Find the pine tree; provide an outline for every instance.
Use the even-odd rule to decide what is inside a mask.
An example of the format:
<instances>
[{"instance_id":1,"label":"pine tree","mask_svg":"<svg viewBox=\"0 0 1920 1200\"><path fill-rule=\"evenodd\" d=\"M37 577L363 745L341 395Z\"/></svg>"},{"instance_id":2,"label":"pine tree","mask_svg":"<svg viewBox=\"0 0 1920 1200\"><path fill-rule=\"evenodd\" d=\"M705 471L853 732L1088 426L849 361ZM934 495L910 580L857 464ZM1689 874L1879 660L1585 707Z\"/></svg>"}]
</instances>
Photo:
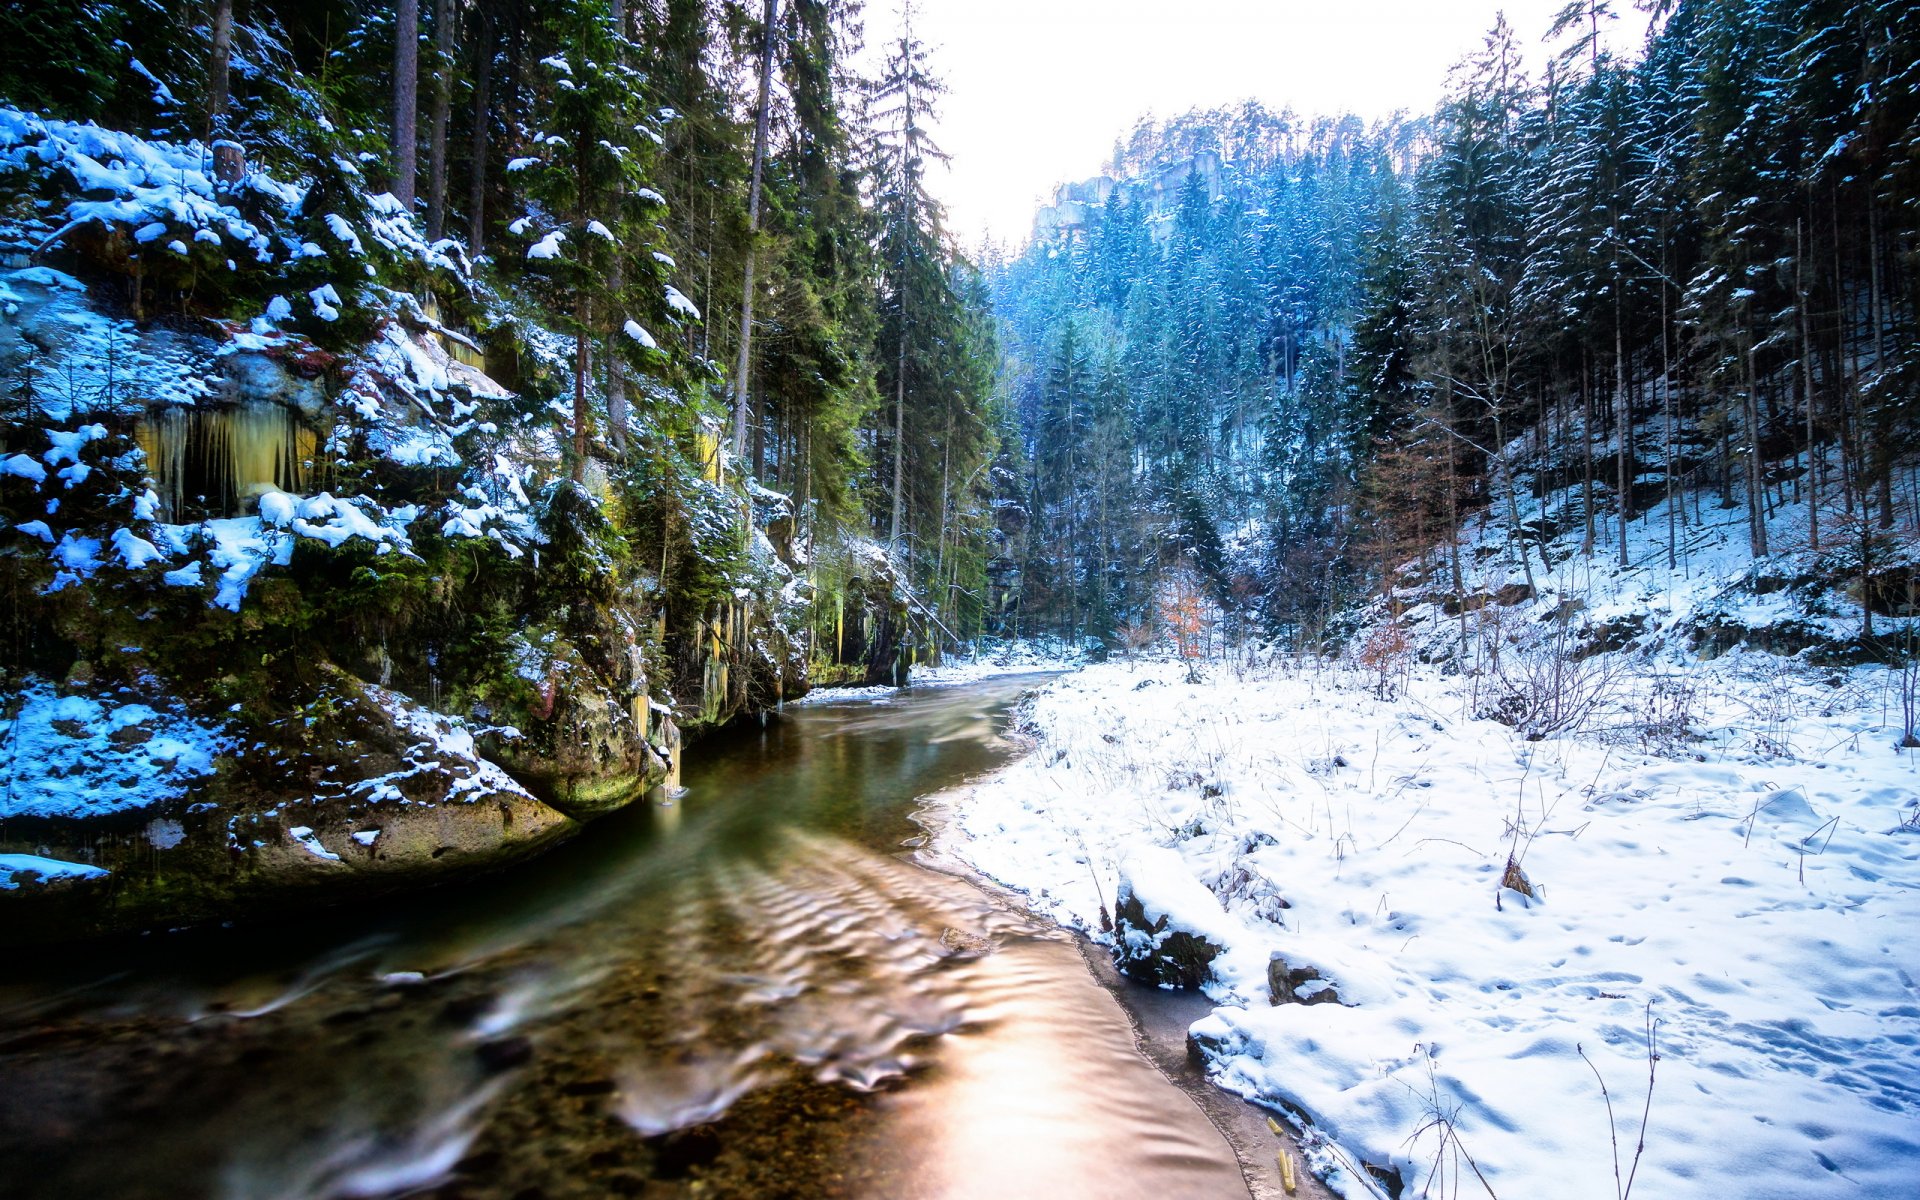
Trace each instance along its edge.
<instances>
[{"instance_id":1,"label":"pine tree","mask_svg":"<svg viewBox=\"0 0 1920 1200\"><path fill-rule=\"evenodd\" d=\"M593 427L591 347L624 334L623 354L645 366L657 365L661 347L650 326L699 318L699 309L663 279L667 266L652 253L655 223L665 207L659 194L645 185L652 146L642 102L644 78L626 62L628 46L607 6L591 0L551 19L547 32L555 50L539 62L545 73L530 154L508 164L528 199L527 209L509 228L515 236L530 242L524 253L529 266L555 298L559 327L574 340L571 474L577 482L586 477ZM622 282L619 292L607 286L616 277Z\"/></svg>"}]
</instances>

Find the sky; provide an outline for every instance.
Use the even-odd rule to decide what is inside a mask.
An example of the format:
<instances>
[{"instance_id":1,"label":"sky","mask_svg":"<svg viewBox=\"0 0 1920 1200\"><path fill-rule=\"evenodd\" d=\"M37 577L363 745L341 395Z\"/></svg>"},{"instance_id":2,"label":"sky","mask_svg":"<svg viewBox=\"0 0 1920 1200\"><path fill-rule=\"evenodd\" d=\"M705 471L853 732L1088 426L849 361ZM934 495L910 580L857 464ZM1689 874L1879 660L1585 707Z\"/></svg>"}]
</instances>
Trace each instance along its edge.
<instances>
[{"instance_id":1,"label":"sky","mask_svg":"<svg viewBox=\"0 0 1920 1200\"><path fill-rule=\"evenodd\" d=\"M948 207L949 227L969 251L987 237L1018 244L1057 183L1097 175L1118 137L1146 113L1163 116L1250 99L1305 114L1351 111L1371 120L1399 110L1426 112L1441 97L1450 67L1477 47L1503 9L1536 68L1549 53L1539 45L1560 0L914 0L914 27L950 91L941 100L935 139L953 157L950 169L929 182ZM865 20L869 48L898 33L899 0L869 0ZM1608 40L1628 50L1640 43L1646 19L1627 3Z\"/></svg>"}]
</instances>

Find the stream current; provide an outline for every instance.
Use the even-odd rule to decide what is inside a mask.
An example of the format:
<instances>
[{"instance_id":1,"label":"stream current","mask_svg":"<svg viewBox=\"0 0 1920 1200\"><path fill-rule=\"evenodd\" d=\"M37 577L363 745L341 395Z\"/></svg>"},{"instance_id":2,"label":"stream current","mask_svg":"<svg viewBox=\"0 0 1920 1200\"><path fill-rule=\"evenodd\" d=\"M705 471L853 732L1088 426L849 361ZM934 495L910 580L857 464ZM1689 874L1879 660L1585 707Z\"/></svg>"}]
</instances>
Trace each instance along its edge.
<instances>
[{"instance_id":1,"label":"stream current","mask_svg":"<svg viewBox=\"0 0 1920 1200\"><path fill-rule=\"evenodd\" d=\"M1071 938L965 880L918 866L906 854L916 802L1007 761L1007 710L1033 677L1005 677L971 685L906 690L885 700L801 706L763 729L716 736L688 757L684 796L614 814L540 860L478 882L264 929L196 931L61 952L15 952L0 974L0 1196L249 1199L414 1196L542 1200L566 1197L1213 1198L1249 1195L1233 1149L1197 1105L1140 1054L1128 1016L1091 974Z\"/></svg>"}]
</instances>

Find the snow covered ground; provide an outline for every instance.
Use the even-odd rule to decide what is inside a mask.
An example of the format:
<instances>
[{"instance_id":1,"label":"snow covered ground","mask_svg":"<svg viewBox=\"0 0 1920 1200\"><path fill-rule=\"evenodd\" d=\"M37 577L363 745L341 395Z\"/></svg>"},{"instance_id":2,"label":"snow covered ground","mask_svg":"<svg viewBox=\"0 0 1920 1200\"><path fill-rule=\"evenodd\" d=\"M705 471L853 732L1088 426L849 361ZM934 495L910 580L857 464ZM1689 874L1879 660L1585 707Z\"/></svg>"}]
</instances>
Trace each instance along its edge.
<instances>
[{"instance_id":1,"label":"snow covered ground","mask_svg":"<svg viewBox=\"0 0 1920 1200\"><path fill-rule=\"evenodd\" d=\"M984 643L974 655L963 659L955 658L938 667L914 666L910 672L909 686L948 686L966 683L999 675L1069 671L1085 663L1085 655L1059 639L1042 639ZM897 694L900 689L887 685L864 687L838 687L818 688L790 704L797 705L884 700Z\"/></svg>"},{"instance_id":2,"label":"snow covered ground","mask_svg":"<svg viewBox=\"0 0 1920 1200\"><path fill-rule=\"evenodd\" d=\"M1766 655L1736 654L1710 664L1695 737L1683 753L1617 728L1611 737L1525 742L1506 726L1470 716L1451 682L1421 675L1390 701L1377 698L1366 675L1280 663L1237 672L1216 664L1194 685L1176 663L1094 666L1049 686L1029 709L1035 753L973 791L948 830L949 848L1055 917L1092 932L1122 887L1223 947L1209 992L1220 1008L1198 1027L1225 1087L1304 1109L1330 1141L1321 1160L1350 1194L1364 1194L1342 1156L1397 1166L1408 1183L1454 1182L1469 1153L1499 1195L1615 1196L1608 1114L1594 1068L1611 1093L1627 1170L1646 1090L1648 1005L1660 1054L1639 1191L1656 1197L1913 1196L1920 1173L1920 829L1914 826L1920 771L1883 719L1871 669L1840 677L1794 671ZM1275 953L1331 982L1340 1003L1270 1005L1268 963ZM1764 729L1752 726L1748 703L1763 690L1779 707ZM1537 896L1500 887L1511 854Z\"/></svg>"},{"instance_id":3,"label":"snow covered ground","mask_svg":"<svg viewBox=\"0 0 1920 1200\"><path fill-rule=\"evenodd\" d=\"M1677 651L1620 664L1582 729L1537 740L1473 712L1483 704L1463 677L1410 667L1383 699L1377 673L1317 662L1208 663L1195 684L1179 663L1104 663L1052 682L1024 713L1034 752L957 799L941 845L1061 921L1095 934L1123 888L1171 923L1221 946L1206 990L1218 1007L1194 1029L1222 1086L1309 1116L1317 1168L1348 1196L1371 1194L1360 1162L1398 1170L1410 1194L1616 1198L1627 1183L1648 1094L1648 1020L1659 1057L1633 1194L1663 1199L1920 1196L1920 752L1898 749L1897 674L1884 668L1816 669L1754 651L1683 663ZM1295 972L1300 1000L1331 987L1338 1002L1271 1004L1269 963L1278 954ZM1535 896L1503 887L1510 856Z\"/></svg>"}]
</instances>

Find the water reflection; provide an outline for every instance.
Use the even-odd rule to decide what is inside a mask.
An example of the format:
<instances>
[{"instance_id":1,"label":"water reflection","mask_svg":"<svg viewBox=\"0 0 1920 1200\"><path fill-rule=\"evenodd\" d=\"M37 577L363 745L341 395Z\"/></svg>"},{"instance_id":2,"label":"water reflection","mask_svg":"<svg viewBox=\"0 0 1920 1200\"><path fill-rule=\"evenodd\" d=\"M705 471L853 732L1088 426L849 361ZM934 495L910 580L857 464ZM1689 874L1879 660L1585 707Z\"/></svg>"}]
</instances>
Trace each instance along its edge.
<instances>
[{"instance_id":1,"label":"water reflection","mask_svg":"<svg viewBox=\"0 0 1920 1200\"><path fill-rule=\"evenodd\" d=\"M1026 679L918 692L884 702L791 709L788 719L707 743L687 766L684 796L609 817L548 858L474 885L265 930L175 936L45 961L0 983L0 1195L11 1197L333 1196L558 1197L624 1195L1034 1195L1027 1182L1058 1179L1065 1194L1121 1196L1141 1180L1170 1195L1235 1195L1192 1105L1140 1063L1113 1002L1088 980L1069 944L966 884L892 857L912 829L910 801L992 767L1009 753L996 731ZM1089 1034L1088 1004L1108 1006Z\"/></svg>"}]
</instances>

